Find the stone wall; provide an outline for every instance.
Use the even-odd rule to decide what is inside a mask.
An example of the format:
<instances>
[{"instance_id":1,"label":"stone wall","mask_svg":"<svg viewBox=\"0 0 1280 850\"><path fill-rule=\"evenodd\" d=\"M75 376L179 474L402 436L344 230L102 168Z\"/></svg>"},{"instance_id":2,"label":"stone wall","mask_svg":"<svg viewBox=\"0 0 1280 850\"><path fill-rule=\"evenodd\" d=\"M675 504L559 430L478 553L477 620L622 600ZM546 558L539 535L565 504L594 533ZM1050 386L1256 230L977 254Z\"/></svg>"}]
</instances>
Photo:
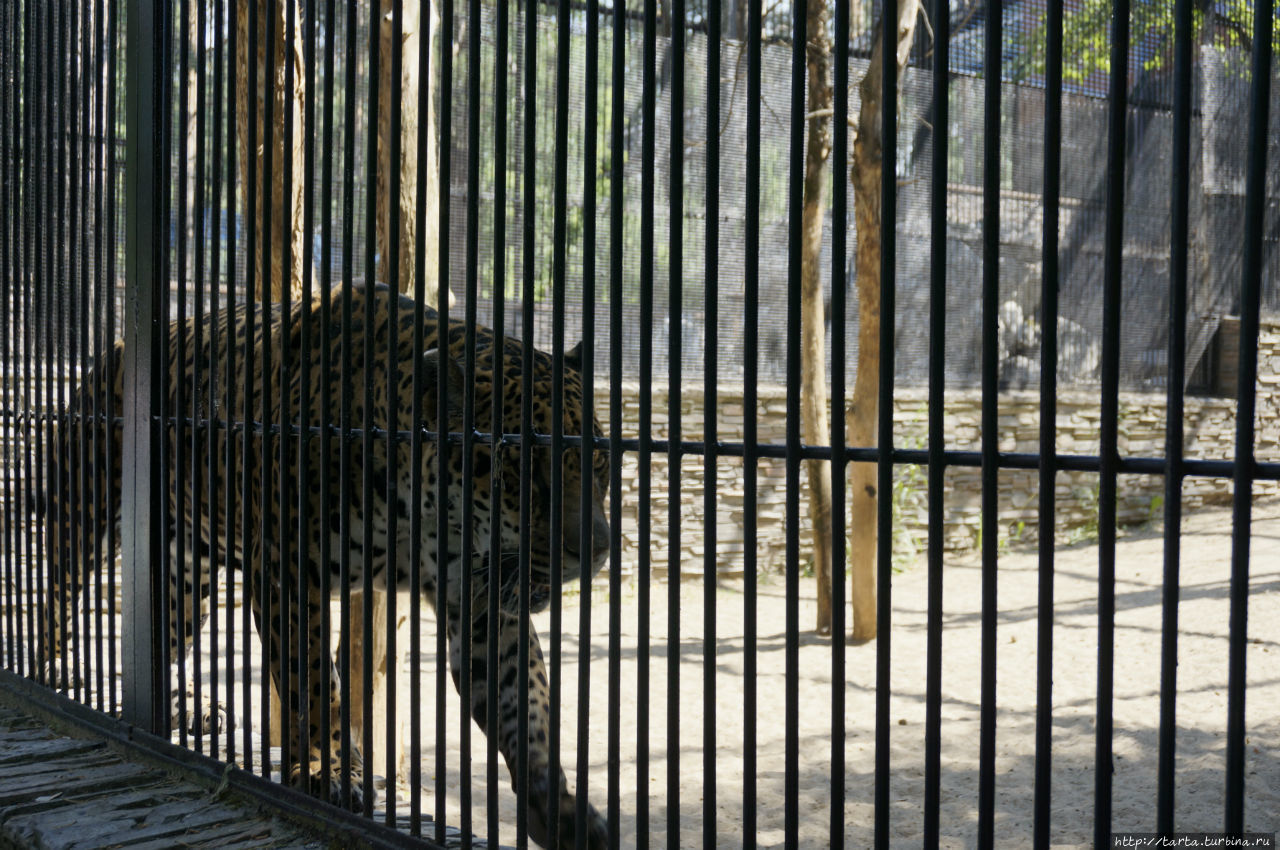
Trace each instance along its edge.
<instances>
[{"instance_id":1,"label":"stone wall","mask_svg":"<svg viewBox=\"0 0 1280 850\"><path fill-rule=\"evenodd\" d=\"M716 465L716 502L717 570L730 575L743 569L744 468L741 457L721 456ZM1260 336L1256 450L1259 461L1280 461L1280 321L1264 321ZM1198 459L1228 459L1234 451L1236 400L1224 398L1187 397L1185 404L1185 456ZM757 465L758 566L762 569L781 569L785 561L785 461L764 457ZM1119 449L1122 456L1158 458L1164 455L1166 403L1164 395L1124 393L1120 398ZM979 544L981 486L979 469L952 467L946 473L944 528L947 549L969 549ZM1001 540L1015 544L1030 543L1039 537L1037 470L1000 470L999 521ZM680 563L686 573L702 573L704 546L704 457L696 455L682 458L680 473ZM1098 474L1063 472L1057 476L1055 537L1066 543L1096 534ZM923 551L926 532L925 468L902 464L895 469L894 497L901 519L895 523L895 557L907 559ZM1099 401L1097 392L1064 392L1058 399L1057 429L1059 454L1092 455L1098 454ZM1002 392L999 401L1000 451L1036 453L1039 449L1039 391ZM652 455L650 507L650 561L656 574L666 573L669 561L668 459L664 453ZM947 390L945 420L948 450L980 449L981 393L976 390ZM1122 475L1119 484L1119 523L1129 525L1161 517L1164 485L1161 476ZM623 548L626 573L635 572L640 550L640 479L637 454L627 453L623 469ZM924 389L902 389L896 395L895 446L923 449L927 430L927 395ZM781 444L785 442L786 391L780 386L760 386L756 413L760 442ZM718 391L717 435L722 442L741 442L745 412L740 384L722 384ZM1183 486L1184 510L1230 499L1231 482L1227 479L1188 477ZM688 442L703 438L703 394L699 385L685 388L681 399L682 438ZM631 439L639 434L639 386L632 382L624 384L623 435ZM653 385L653 439L662 441L668 437L668 398L665 385ZM807 472L801 467L802 562L809 559L811 531L808 521ZM1280 481L1254 482L1255 495L1280 495ZM608 385L597 386L606 432Z\"/></svg>"}]
</instances>

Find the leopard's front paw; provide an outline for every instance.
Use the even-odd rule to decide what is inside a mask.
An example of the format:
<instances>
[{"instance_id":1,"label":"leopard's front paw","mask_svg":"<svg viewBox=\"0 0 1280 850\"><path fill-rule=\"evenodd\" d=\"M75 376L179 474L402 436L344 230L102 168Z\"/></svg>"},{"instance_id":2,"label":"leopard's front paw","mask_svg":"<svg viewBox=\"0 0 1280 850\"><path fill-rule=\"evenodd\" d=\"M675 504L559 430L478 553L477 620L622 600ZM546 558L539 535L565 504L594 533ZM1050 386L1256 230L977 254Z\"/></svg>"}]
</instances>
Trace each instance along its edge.
<instances>
[{"instance_id":1,"label":"leopard's front paw","mask_svg":"<svg viewBox=\"0 0 1280 850\"><path fill-rule=\"evenodd\" d=\"M236 725L231 715L223 705L214 703L205 695L197 705L193 686L188 686L185 698L175 691L171 699L171 713L172 727L177 730L183 723L184 714L187 733L192 736L216 736L235 729Z\"/></svg>"},{"instance_id":2,"label":"leopard's front paw","mask_svg":"<svg viewBox=\"0 0 1280 850\"><path fill-rule=\"evenodd\" d=\"M326 773L313 764L305 784L302 779L301 767L295 764L289 773L289 784L319 799L327 799L329 803L356 813L362 813L364 809L363 773L359 767L354 767L350 777L349 800L344 803L342 776L337 768Z\"/></svg>"},{"instance_id":3,"label":"leopard's front paw","mask_svg":"<svg viewBox=\"0 0 1280 850\"><path fill-rule=\"evenodd\" d=\"M74 665L59 659L46 659L42 667L43 681L50 687L61 692L69 692L81 686L80 678Z\"/></svg>"}]
</instances>

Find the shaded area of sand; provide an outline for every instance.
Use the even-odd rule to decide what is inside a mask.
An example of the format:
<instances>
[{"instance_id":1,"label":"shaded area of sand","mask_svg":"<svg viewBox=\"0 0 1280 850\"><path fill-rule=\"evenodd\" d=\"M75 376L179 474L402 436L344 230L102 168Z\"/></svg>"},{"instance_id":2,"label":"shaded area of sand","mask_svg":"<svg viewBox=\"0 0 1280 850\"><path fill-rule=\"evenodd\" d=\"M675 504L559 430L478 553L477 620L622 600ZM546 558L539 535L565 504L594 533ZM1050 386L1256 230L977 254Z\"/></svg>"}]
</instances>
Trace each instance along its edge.
<instances>
[{"instance_id":1,"label":"shaded area of sand","mask_svg":"<svg viewBox=\"0 0 1280 850\"><path fill-rule=\"evenodd\" d=\"M650 586L649 646L639 646L641 586L628 582L621 601L620 810L624 846L635 846L640 816L647 808L649 844L668 844L668 678L671 659L679 658L678 814L681 846L703 846L704 753L713 750L717 845L735 848L743 841L744 685L744 595L741 581L723 583L715 592L715 712L709 739L703 736L710 701L704 701L704 591L699 563L680 587L679 653L668 644L668 583ZM1213 508L1188 517L1183 528L1177 716L1176 825L1180 831L1217 831L1223 827L1231 512ZM1126 534L1117 546L1113 791L1114 830L1154 830L1160 665L1163 538L1149 531ZM1054 689L1051 831L1056 845L1091 845L1094 791L1097 643L1097 547L1085 545L1059 549L1055 574ZM998 845L1021 848L1031 842L1034 769L1038 562L1035 551L1012 551L1000 555L999 588L995 831ZM943 847L971 847L977 831L981 563L968 557L948 560L944 574L944 603L940 817ZM1280 502L1255 504L1247 661L1246 829L1273 832L1280 822ZM894 576L889 718L891 832L895 846L918 846L923 830L927 570L922 563ZM771 576L759 586L756 719L757 837L763 847L783 842L786 651L785 583ZM798 817L801 847L826 847L830 831L832 654L831 643L802 630L797 643L799 716ZM875 644L847 649L843 827L849 847L871 844L874 816ZM608 786L608 593L598 588L591 605L588 783L592 801L603 808ZM580 643L567 635L563 641L563 759L574 785ZM481 836L485 831L485 738L473 735L473 825ZM501 842L514 843L514 800L500 763ZM815 615L813 581L801 578L798 614L802 629L811 629ZM456 743L449 753L449 822L459 823ZM648 729L638 726L638 669L648 659ZM562 609L566 635L577 634L579 597L568 595ZM647 771L639 773L636 742L649 738ZM424 706L424 739L434 736L434 704ZM447 723L456 730L458 702L451 691ZM535 618L547 650L549 614ZM424 759L424 782L433 782L433 754Z\"/></svg>"}]
</instances>

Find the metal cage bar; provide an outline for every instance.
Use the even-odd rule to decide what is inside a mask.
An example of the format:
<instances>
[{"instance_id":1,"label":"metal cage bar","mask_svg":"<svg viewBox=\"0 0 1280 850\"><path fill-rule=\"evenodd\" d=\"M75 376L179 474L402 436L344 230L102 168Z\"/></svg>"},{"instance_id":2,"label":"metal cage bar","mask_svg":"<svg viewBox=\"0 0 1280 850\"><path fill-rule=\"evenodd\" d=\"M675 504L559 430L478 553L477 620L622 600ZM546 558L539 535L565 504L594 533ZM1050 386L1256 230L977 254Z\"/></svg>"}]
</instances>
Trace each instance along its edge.
<instances>
[{"instance_id":1,"label":"metal cage bar","mask_svg":"<svg viewBox=\"0 0 1280 850\"><path fill-rule=\"evenodd\" d=\"M1259 322L1263 259L1263 236L1266 212L1268 129L1272 76L1274 4L1265 2L1255 6L1250 100L1244 238L1240 303L1241 318L1237 389L1237 402L1231 563L1228 695L1224 831L1237 835L1244 831L1245 726L1246 653L1251 519L1255 458L1255 425Z\"/></svg>"},{"instance_id":2,"label":"metal cage bar","mask_svg":"<svg viewBox=\"0 0 1280 850\"><path fill-rule=\"evenodd\" d=\"M1103 309L1100 423L1098 622L1098 654L1094 776L1095 782L1094 843L1109 841L1111 832L1114 663L1115 633L1115 565L1119 397L1119 369L1124 180L1130 20L1130 7L1127 0L1116 0L1111 20L1110 60L1111 70L1108 112L1106 200L1106 237L1103 280Z\"/></svg>"}]
</instances>

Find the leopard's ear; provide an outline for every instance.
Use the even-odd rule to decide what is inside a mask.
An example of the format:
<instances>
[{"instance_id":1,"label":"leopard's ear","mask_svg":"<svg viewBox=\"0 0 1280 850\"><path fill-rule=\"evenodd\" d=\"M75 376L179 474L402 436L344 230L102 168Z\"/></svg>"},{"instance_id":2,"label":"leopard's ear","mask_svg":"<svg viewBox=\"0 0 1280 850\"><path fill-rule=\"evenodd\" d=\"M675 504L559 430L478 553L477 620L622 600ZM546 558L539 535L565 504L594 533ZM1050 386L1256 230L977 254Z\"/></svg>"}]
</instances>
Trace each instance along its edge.
<instances>
[{"instance_id":1,"label":"leopard's ear","mask_svg":"<svg viewBox=\"0 0 1280 850\"><path fill-rule=\"evenodd\" d=\"M576 345L564 352L564 361L567 366L579 372L583 370L583 342L579 341Z\"/></svg>"},{"instance_id":2,"label":"leopard's ear","mask_svg":"<svg viewBox=\"0 0 1280 850\"><path fill-rule=\"evenodd\" d=\"M449 426L453 427L461 425L463 412L464 374L458 363L451 357L443 356L438 348L433 348L426 351L423 356L423 377L425 389L426 415L428 421L433 423L437 420L439 391L442 367L446 384L446 399Z\"/></svg>"}]
</instances>

